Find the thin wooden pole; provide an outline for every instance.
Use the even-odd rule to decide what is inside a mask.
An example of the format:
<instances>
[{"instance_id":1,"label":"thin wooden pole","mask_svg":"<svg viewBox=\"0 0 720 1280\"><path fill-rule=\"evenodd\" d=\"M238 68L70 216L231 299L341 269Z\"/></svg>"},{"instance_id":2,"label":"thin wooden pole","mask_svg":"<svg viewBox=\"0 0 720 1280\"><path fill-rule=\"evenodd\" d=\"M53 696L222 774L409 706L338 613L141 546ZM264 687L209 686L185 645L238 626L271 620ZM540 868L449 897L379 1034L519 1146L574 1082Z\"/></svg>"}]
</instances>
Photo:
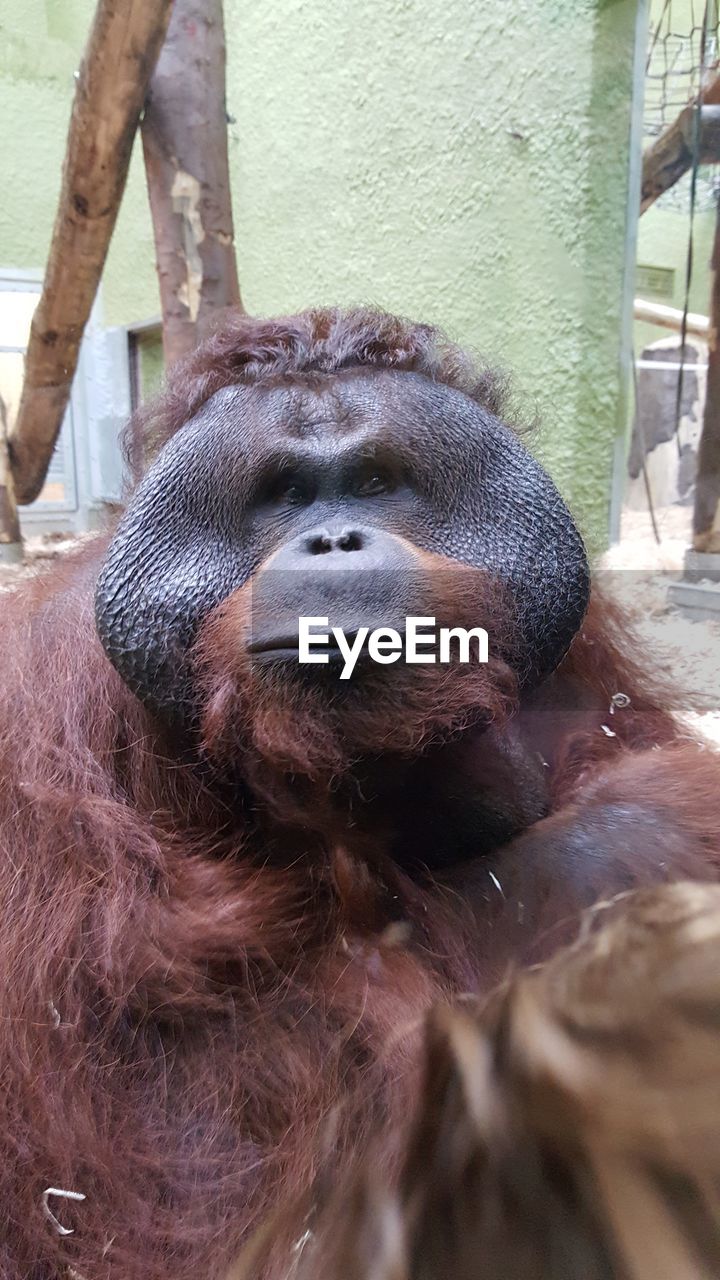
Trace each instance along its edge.
<instances>
[{"instance_id":1,"label":"thin wooden pole","mask_svg":"<svg viewBox=\"0 0 720 1280\"><path fill-rule=\"evenodd\" d=\"M685 317L685 334L699 337L707 341L710 329L709 318L697 313L684 313L679 309L635 298L633 311L634 319L675 331L681 332L683 325L683 317Z\"/></svg>"},{"instance_id":2,"label":"thin wooden pole","mask_svg":"<svg viewBox=\"0 0 720 1280\"><path fill-rule=\"evenodd\" d=\"M707 384L702 432L699 441L693 522L693 547L696 552L720 553L720 202L717 209L715 235L711 265L713 273L710 307L710 330L708 348Z\"/></svg>"},{"instance_id":3,"label":"thin wooden pole","mask_svg":"<svg viewBox=\"0 0 720 1280\"><path fill-rule=\"evenodd\" d=\"M0 563L19 563L23 554L21 534L14 492L14 487L7 445L7 417L6 406L0 396Z\"/></svg>"},{"instance_id":4,"label":"thin wooden pole","mask_svg":"<svg viewBox=\"0 0 720 1280\"><path fill-rule=\"evenodd\" d=\"M67 143L59 202L41 297L33 319L26 359L25 379L17 417L8 442L17 502L31 503L40 492L67 407L82 336L92 308L126 180L132 145L150 78L167 30L173 0L99 0L78 78Z\"/></svg>"}]
</instances>

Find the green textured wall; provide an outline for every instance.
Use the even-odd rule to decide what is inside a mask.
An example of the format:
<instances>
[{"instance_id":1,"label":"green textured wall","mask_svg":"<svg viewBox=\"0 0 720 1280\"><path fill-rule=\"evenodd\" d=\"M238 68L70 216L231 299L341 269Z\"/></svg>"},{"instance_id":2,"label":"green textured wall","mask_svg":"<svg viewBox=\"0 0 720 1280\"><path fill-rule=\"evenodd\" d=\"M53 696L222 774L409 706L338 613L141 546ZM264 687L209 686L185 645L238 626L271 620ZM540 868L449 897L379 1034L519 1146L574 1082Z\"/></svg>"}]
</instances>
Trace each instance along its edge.
<instances>
[{"instance_id":1,"label":"green textured wall","mask_svg":"<svg viewBox=\"0 0 720 1280\"><path fill-rule=\"evenodd\" d=\"M140 393L143 400L155 394L161 389L164 373L164 365L162 343L162 330L158 329L141 337L138 343L138 350L140 370Z\"/></svg>"},{"instance_id":2,"label":"green textured wall","mask_svg":"<svg viewBox=\"0 0 720 1280\"><path fill-rule=\"evenodd\" d=\"M635 0L368 0L226 0L230 142L238 255L244 298L251 312L276 312L321 302L372 302L435 322L513 370L528 411L539 408L545 424L537 445L595 543L606 537L613 449L620 419L620 329L623 300ZM0 217L0 266L41 267L48 243L75 69L92 8L89 0L0 0L0 93L4 138L4 191ZM158 313L152 244L138 153L105 274L103 298L107 323L131 322Z\"/></svg>"},{"instance_id":3,"label":"green textured wall","mask_svg":"<svg viewBox=\"0 0 720 1280\"><path fill-rule=\"evenodd\" d=\"M87 0L0 0L0 118L2 125L3 188L0 203L0 267L43 269L55 213L67 128L74 89L74 79L95 5ZM154 253L139 147L135 150L132 171L104 279L105 315L110 323L138 320L160 312L154 273Z\"/></svg>"},{"instance_id":4,"label":"green textured wall","mask_svg":"<svg viewBox=\"0 0 720 1280\"><path fill-rule=\"evenodd\" d=\"M687 209L652 206L641 218L639 226L637 259L640 264L673 269L674 274L674 292L672 298L650 299L682 310L685 303L688 245L690 227L689 204ZM693 229L692 270L688 298L690 311L708 315L711 280L710 266L715 226L714 211L705 209L696 214ZM673 336L669 329L638 322L634 325L635 349L638 355L647 344Z\"/></svg>"}]
</instances>

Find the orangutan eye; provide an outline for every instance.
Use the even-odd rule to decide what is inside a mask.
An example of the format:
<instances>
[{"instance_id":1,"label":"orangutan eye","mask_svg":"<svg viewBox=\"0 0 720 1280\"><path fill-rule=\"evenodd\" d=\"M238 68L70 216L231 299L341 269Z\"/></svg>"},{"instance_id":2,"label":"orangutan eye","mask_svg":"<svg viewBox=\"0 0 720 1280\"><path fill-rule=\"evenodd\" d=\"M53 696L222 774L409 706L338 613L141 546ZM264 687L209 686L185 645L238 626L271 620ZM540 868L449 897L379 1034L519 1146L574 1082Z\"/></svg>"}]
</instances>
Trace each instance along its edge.
<instances>
[{"instance_id":1,"label":"orangutan eye","mask_svg":"<svg viewBox=\"0 0 720 1280\"><path fill-rule=\"evenodd\" d=\"M296 506L307 505L312 501L313 495L308 484L299 478L285 475L277 477L267 488L263 496L263 501L275 506Z\"/></svg>"},{"instance_id":2,"label":"orangutan eye","mask_svg":"<svg viewBox=\"0 0 720 1280\"><path fill-rule=\"evenodd\" d=\"M290 504L299 504L308 500L307 490L301 485L297 483L290 483L278 494L278 499Z\"/></svg>"},{"instance_id":3,"label":"orangutan eye","mask_svg":"<svg viewBox=\"0 0 720 1280\"><path fill-rule=\"evenodd\" d=\"M396 487L394 479L387 473L380 471L375 471L368 474L359 479L355 486L355 494L360 497L372 497L392 492Z\"/></svg>"}]
</instances>

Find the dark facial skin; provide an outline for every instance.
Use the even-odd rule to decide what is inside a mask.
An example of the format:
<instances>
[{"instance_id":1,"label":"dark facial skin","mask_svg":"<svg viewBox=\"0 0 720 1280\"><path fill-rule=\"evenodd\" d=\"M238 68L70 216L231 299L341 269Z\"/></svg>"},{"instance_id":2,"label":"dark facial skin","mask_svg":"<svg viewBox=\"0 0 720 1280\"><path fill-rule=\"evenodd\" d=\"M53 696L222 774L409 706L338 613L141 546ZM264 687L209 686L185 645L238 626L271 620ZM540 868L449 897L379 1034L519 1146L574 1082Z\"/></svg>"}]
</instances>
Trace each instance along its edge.
<instances>
[{"instance_id":1,"label":"dark facial skin","mask_svg":"<svg viewBox=\"0 0 720 1280\"><path fill-rule=\"evenodd\" d=\"M413 589L402 598L413 550L432 553L487 571L509 586L516 604L518 668L522 683L533 684L558 664L581 620L587 603L587 566L582 542L555 487L510 430L463 394L416 374L353 370L332 376L284 379L271 386L231 387L215 395L164 448L136 492L111 545L97 588L97 624L106 651L130 687L153 709L177 723L192 698L186 655L206 615L262 567L276 582L263 597L265 613L281 608L282 586L301 568L301 590L286 604L302 606L304 613L341 611L352 598L355 619L374 627L423 605ZM335 558L339 599L316 585ZM348 565L353 562L353 582L347 589Z\"/></svg>"},{"instance_id":2,"label":"dark facial skin","mask_svg":"<svg viewBox=\"0 0 720 1280\"><path fill-rule=\"evenodd\" d=\"M292 661L297 674L296 615L328 615L332 626L401 626L405 614L428 614L429 578L417 571L425 554L474 567L499 580L512 596L514 664L521 688L528 692L558 665L583 617L589 592L585 552L569 514L550 480L511 431L465 395L417 374L353 370L340 375L285 378L272 385L230 387L215 395L167 444L138 488L111 545L97 587L97 626L108 655L131 689L182 737L192 725L195 694L189 652L202 623L215 608L251 580L254 648L257 660ZM369 761L356 783L353 824L383 830L383 841L399 861L446 862L497 846L544 814L547 804L544 768L519 729L488 733L478 754L478 727L461 741L432 751L413 766ZM303 667L303 679L332 681L339 690L336 668Z\"/></svg>"}]
</instances>

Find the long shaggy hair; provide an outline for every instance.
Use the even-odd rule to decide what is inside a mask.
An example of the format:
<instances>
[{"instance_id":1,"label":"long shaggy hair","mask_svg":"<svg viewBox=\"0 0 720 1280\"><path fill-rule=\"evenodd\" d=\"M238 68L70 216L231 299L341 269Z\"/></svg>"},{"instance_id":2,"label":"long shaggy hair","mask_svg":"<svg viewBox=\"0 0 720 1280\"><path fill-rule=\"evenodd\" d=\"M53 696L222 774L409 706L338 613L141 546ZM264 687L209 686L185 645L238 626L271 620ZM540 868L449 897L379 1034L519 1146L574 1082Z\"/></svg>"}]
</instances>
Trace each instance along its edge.
<instances>
[{"instance_id":1,"label":"long shaggy hair","mask_svg":"<svg viewBox=\"0 0 720 1280\"><path fill-rule=\"evenodd\" d=\"M484 625L492 630L492 651L488 663L479 663L476 651L469 662L459 662L456 649L449 664L370 666L343 685L332 672L324 681L314 669L311 681L299 666L289 670L251 660L247 645L252 626L252 579L213 611L201 628L193 656L202 705L201 740L209 761L230 766L271 806L276 817L309 821L319 809L321 828L328 818L327 796L348 780L354 766L363 756L416 757L477 725L503 725L517 709L519 698L517 667L512 654L513 620L502 588L485 573L427 553L422 557L427 573L423 586L426 607L438 627Z\"/></svg>"},{"instance_id":2,"label":"long shaggy hair","mask_svg":"<svg viewBox=\"0 0 720 1280\"><path fill-rule=\"evenodd\" d=\"M593 867L566 884L548 853L544 880L529 856L523 925L514 893L497 893L482 864L483 889L473 899L448 883L410 876L348 827L272 823L262 791L217 779L214 761L169 738L122 683L101 649L93 626L92 594L106 542L100 538L66 564L2 597L0 630L4 664L0 722L0 1203L0 1275L10 1280L184 1280L220 1277L247 1238L269 1220L277 1205L316 1188L319 1174L333 1182L383 1133L379 1169L393 1167L398 1126L418 1088L418 1043L424 1015L434 1002L460 992L486 990L510 956L521 954L516 932L541 939L560 922L570 934L588 882L602 893L621 874L640 884L678 875L714 876L720 811L717 764L700 748L682 741L666 702L623 655L620 624L592 611L562 670L563 687L583 689L585 702L552 709L554 746L545 760L559 843L565 814L602 811L603 797L642 801L678 836L660 873L654 847L623 848L606 867L602 827ZM361 313L328 312L265 325L235 320L187 362L163 400L140 416L159 444L218 387L243 378L290 375L312 363L327 369L369 364L418 369L492 403L492 384L431 330ZM201 709L207 750L225 747L233 725L242 721L237 671L229 652L240 605L232 599L209 621L200 642L206 700ZM457 729L465 713L448 689L435 689L404 732L397 707L382 716L351 709L361 745L384 746L393 716L400 752ZM324 770L322 742L301 703L287 743L270 710L260 710L245 741L251 765L281 774L297 766L304 734L317 777ZM501 723L516 694L498 665L469 679L486 682L470 696ZM306 1227L296 1222L277 1227L277 1277L286 1275L288 1252ZM630 698L609 739L600 729L610 699L620 689ZM324 721L333 776L349 767L330 717Z\"/></svg>"},{"instance_id":3,"label":"long shaggy hair","mask_svg":"<svg viewBox=\"0 0 720 1280\"><path fill-rule=\"evenodd\" d=\"M232 313L203 345L176 366L164 395L141 408L131 421L126 438L126 450L134 477L138 479L147 461L214 394L226 386L283 383L299 376L335 374L344 371L368 369L413 372L458 390L496 415L507 415L509 398L508 379L496 369L478 366L464 350L450 341L434 326L412 322L368 308L322 308L279 320L259 320Z\"/></svg>"},{"instance_id":4,"label":"long shaggy hair","mask_svg":"<svg viewBox=\"0 0 720 1280\"><path fill-rule=\"evenodd\" d=\"M371 1165L329 1196L329 1204L303 1239L297 1280L473 1280L481 1274L497 1280L606 1280L610 1275L652 1280L659 1276L710 1277L720 1272L720 1136L717 1119L717 1084L720 1071L720 888L685 883L624 896L587 915L578 941L542 968L516 976L480 1008L470 1002L437 1008L427 1022L423 1090L396 1179L386 1183ZM256 1236L232 1273L232 1280L248 1278L252 1251L263 1244Z\"/></svg>"},{"instance_id":5,"label":"long shaggy hair","mask_svg":"<svg viewBox=\"0 0 720 1280\"><path fill-rule=\"evenodd\" d=\"M429 882L418 884L386 861L374 866L330 839L276 836L260 855L245 808L234 810L172 746L111 669L94 635L90 602L99 549L93 545L78 560L4 598L2 623L6 669L0 718L2 947L0 1188L8 1226L0 1236L0 1268L7 1277L59 1277L65 1265L83 1275L166 1280L220 1272L277 1203L312 1185L318 1168L343 1168L380 1127L387 1135L384 1160L392 1161L394 1117L403 1115L414 1092L420 1019L433 1002L455 991L483 989L495 974L486 951L515 906L493 895L489 934L455 894ZM570 774L581 784L580 743L592 740L593 787L601 786L603 759L625 759L629 789L672 818L680 812L705 842L720 820L716 765L709 753L679 742L664 771L657 753L627 753L671 732L668 715L647 701L617 657L586 669L580 645L567 662L604 694L618 683L633 698L618 742L582 724L568 749ZM527 911L538 934L573 914L573 905L558 882L550 899ZM627 852L637 882L657 877L653 850ZM47 1188L79 1192L85 1200L51 1200L52 1211L71 1235L60 1235L43 1208ZM709 874L704 860L690 848L684 866L692 874ZM553 785L567 797L568 780L554 775Z\"/></svg>"}]
</instances>

